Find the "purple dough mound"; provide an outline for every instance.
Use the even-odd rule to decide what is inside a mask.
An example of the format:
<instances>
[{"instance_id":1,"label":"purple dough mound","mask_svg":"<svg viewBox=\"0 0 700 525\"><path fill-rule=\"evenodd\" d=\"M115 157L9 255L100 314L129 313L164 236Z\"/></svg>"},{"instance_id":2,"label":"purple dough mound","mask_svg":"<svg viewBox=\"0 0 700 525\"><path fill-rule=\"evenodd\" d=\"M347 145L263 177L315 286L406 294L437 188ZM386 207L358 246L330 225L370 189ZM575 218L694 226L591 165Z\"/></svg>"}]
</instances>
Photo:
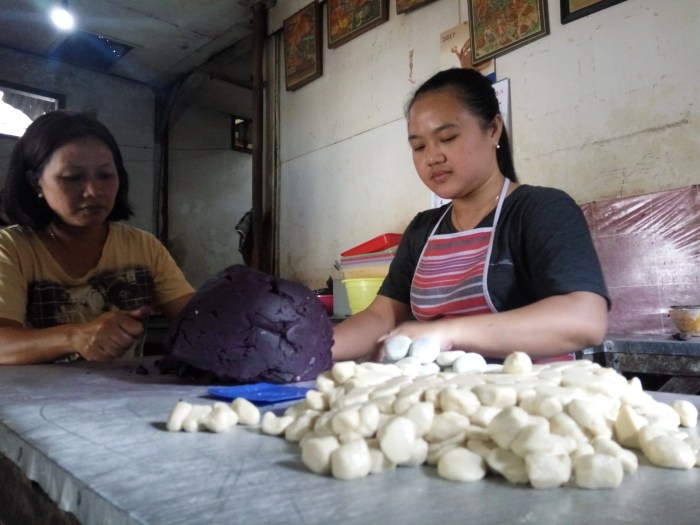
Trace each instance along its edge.
<instances>
[{"instance_id":1,"label":"purple dough mound","mask_svg":"<svg viewBox=\"0 0 700 525\"><path fill-rule=\"evenodd\" d=\"M311 290L300 283L275 277L242 265L232 265L208 280L197 292L172 327L168 336L169 356L199 370L210 373L223 382L244 383L263 382L286 383L312 380L332 366L331 349L333 342L332 324L321 303Z\"/></svg>"}]
</instances>

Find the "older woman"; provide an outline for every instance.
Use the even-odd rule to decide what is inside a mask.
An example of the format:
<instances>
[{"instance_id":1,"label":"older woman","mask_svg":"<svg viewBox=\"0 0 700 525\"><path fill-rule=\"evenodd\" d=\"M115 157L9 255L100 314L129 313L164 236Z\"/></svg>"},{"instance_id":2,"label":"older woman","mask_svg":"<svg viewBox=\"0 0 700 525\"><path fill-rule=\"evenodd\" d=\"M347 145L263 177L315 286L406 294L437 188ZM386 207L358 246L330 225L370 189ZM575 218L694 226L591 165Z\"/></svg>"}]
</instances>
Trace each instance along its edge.
<instances>
[{"instance_id":1,"label":"older woman","mask_svg":"<svg viewBox=\"0 0 700 525\"><path fill-rule=\"evenodd\" d=\"M13 225L0 231L0 364L32 364L79 357L89 360L105 361L117 358L139 345L143 338L145 320L155 309L173 319L192 297L194 291L163 245L151 234L118 222L129 218L132 213L128 203L128 177L118 145L109 130L97 120L86 114L57 111L41 116L30 125L13 150L3 196L4 211Z\"/></svg>"}]
</instances>

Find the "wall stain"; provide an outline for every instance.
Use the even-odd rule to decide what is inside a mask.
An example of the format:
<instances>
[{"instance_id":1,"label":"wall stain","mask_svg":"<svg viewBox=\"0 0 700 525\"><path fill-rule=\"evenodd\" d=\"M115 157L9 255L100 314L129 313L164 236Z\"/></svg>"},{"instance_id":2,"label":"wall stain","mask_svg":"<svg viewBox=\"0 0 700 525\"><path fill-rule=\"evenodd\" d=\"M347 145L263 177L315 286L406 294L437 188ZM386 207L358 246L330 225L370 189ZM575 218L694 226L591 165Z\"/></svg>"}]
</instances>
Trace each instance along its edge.
<instances>
[{"instance_id":1,"label":"wall stain","mask_svg":"<svg viewBox=\"0 0 700 525\"><path fill-rule=\"evenodd\" d=\"M591 142L592 145L599 145L617 141L623 139L631 138L636 136L665 131L677 127L686 125L690 123L690 118L687 116L679 121L644 129L628 134L605 139Z\"/></svg>"}]
</instances>

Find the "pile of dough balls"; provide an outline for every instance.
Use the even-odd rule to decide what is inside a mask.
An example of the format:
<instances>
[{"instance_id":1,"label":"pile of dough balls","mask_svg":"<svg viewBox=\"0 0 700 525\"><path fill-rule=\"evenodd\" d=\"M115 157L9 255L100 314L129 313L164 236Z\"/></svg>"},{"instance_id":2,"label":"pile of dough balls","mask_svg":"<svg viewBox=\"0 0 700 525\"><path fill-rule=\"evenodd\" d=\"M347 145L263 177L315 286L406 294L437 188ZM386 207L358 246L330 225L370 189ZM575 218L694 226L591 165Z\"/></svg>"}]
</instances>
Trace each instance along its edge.
<instances>
[{"instance_id":1,"label":"pile of dough balls","mask_svg":"<svg viewBox=\"0 0 700 525\"><path fill-rule=\"evenodd\" d=\"M257 407L242 399L207 407L178 402L165 425L171 430L220 432L238 423L260 426L261 432L299 443L302 463L313 472L348 481L402 466L432 465L444 479L463 482L480 480L488 473L502 476L511 483L528 484L535 488L553 488L572 482L575 486L592 489L617 488L626 473L633 473L638 467L637 449L655 466L687 470L700 465L700 439L679 427L696 427L698 411L688 400L675 400L672 405L655 401L636 378L629 380L615 371L586 360L534 365L527 354L516 352L508 356L501 368L467 372L441 371L433 373L400 364L339 362L316 378L317 389L309 391L304 400L287 408L281 416L270 411L261 416Z\"/></svg>"},{"instance_id":2,"label":"pile of dough balls","mask_svg":"<svg viewBox=\"0 0 700 525\"><path fill-rule=\"evenodd\" d=\"M206 430L217 433L226 431L238 424L253 426L258 425L261 419L261 413L257 406L243 398L236 398L230 403L216 402L212 405L204 404L194 404L183 401L179 401L172 410L166 423L166 429L173 432L179 431L194 432Z\"/></svg>"},{"instance_id":3,"label":"pile of dough balls","mask_svg":"<svg viewBox=\"0 0 700 525\"><path fill-rule=\"evenodd\" d=\"M625 472L632 473L638 468L638 457L632 449L640 450L652 465L685 470L700 465L700 440L679 428L697 425L697 408L687 400L677 400L671 405L656 401L644 391L638 378L628 380L613 370L585 360L533 365L527 354L516 352L507 357L501 371L461 373L444 371L418 376L395 364L340 362L317 377L317 389L308 392L305 400L288 408L280 418L270 411L263 418L262 431L300 444L302 461L312 472L348 481L401 466L433 465L442 478L457 481L476 481L491 473L502 476L511 483L528 484L535 488L554 488L572 481L575 486L592 489L615 488L621 484Z\"/></svg>"}]
</instances>

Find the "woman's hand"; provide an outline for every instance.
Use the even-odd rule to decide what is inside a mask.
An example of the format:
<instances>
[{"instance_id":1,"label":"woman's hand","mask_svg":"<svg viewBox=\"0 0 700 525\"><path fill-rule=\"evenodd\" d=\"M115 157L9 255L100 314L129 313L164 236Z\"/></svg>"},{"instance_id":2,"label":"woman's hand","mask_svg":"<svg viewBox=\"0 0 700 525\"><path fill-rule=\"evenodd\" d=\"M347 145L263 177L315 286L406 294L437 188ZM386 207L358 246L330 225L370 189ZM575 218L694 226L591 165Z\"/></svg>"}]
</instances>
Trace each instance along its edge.
<instances>
[{"instance_id":1,"label":"woman's hand","mask_svg":"<svg viewBox=\"0 0 700 525\"><path fill-rule=\"evenodd\" d=\"M401 324L387 334L381 337L377 342L383 344L386 340L394 336L401 335L408 337L413 341L421 337L430 337L440 342L441 351L447 351L453 349L453 341L445 323L440 320L428 322L409 321Z\"/></svg>"},{"instance_id":2,"label":"woman's hand","mask_svg":"<svg viewBox=\"0 0 700 525\"><path fill-rule=\"evenodd\" d=\"M382 357L376 352L381 351L383 345L378 344L378 338L393 329L407 318L409 313L408 306L403 303L384 296L378 295L366 309L356 314L334 327L334 344L332 351L334 361L339 361L359 359L367 359L378 360Z\"/></svg>"},{"instance_id":3,"label":"woman's hand","mask_svg":"<svg viewBox=\"0 0 700 525\"><path fill-rule=\"evenodd\" d=\"M48 328L38 329L24 327L16 321L0 318L0 365L37 364L51 362L79 352L84 359L91 361L111 361L123 355L129 350L144 331L146 321L151 312L150 306L143 306L127 312L117 310L104 313L94 321L82 323L69 323Z\"/></svg>"},{"instance_id":4,"label":"woman's hand","mask_svg":"<svg viewBox=\"0 0 700 525\"><path fill-rule=\"evenodd\" d=\"M151 312L150 306L143 306L137 309L128 312L120 311L112 311L106 312L93 321L80 325L75 332L73 345L76 351L85 359L89 361L110 361L121 357L133 346L144 330L144 324Z\"/></svg>"},{"instance_id":5,"label":"woman's hand","mask_svg":"<svg viewBox=\"0 0 700 525\"><path fill-rule=\"evenodd\" d=\"M456 349L479 353L487 357L504 358L513 351L523 351L534 357L544 357L568 353L599 344L604 339L607 328L607 304L605 298L590 292L573 292L565 295L548 297L530 305L513 310L499 313L447 318L422 323L416 322L406 322L387 332L385 336L379 338L380 343L394 335L404 335L412 339L424 336L430 336L440 341L442 351Z\"/></svg>"}]
</instances>

